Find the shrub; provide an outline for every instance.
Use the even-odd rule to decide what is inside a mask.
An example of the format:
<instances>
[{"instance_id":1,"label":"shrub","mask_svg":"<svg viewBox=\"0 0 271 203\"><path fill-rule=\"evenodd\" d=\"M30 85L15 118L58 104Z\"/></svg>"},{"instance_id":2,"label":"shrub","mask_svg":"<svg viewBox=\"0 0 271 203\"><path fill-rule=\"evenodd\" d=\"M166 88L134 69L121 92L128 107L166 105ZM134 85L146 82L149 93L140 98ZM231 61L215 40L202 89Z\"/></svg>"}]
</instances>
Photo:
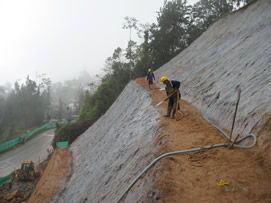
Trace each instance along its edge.
<instances>
[{"instance_id":1,"label":"shrub","mask_svg":"<svg viewBox=\"0 0 271 203\"><path fill-rule=\"evenodd\" d=\"M86 131L95 121L93 120L88 120L86 121L78 121L75 123L70 123L61 127L58 127L55 132L55 136L52 142L52 145L54 149L56 148L56 144L57 142L68 141L70 145L77 137L78 137Z\"/></svg>"}]
</instances>

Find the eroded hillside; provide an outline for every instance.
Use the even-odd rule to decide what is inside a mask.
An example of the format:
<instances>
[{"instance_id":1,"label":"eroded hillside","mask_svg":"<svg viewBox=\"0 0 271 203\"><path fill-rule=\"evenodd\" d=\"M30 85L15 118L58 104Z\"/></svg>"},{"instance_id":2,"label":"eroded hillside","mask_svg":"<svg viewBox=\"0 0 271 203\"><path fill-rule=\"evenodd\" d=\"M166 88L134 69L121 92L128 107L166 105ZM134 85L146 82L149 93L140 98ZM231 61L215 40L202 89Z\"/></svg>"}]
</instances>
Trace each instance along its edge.
<instances>
[{"instance_id":1,"label":"eroded hillside","mask_svg":"<svg viewBox=\"0 0 271 203\"><path fill-rule=\"evenodd\" d=\"M258 0L250 6L220 20L212 26L190 46L176 57L155 72L156 79L163 75L183 82L181 90L183 98L181 104L184 117L179 121L161 117L165 110L167 104L162 104L158 109L153 106L165 96L165 91L160 91L158 87L150 91L144 88L146 84L144 79L130 82L116 101L105 114L90 128L74 142L70 148L72 163L70 172L66 178L66 184L62 184L56 196L52 196L51 202L115 202L132 181L154 158L163 153L177 150L181 150L228 142L226 138L201 116L201 114L226 131L230 130L235 107L238 88L242 90L234 134L240 133L244 135L251 132L255 132L259 141L256 147L248 150L221 148L212 149L190 154L169 157L154 165L132 188L124 198L124 202L262 202L271 202L270 187L271 178L268 172L271 167L270 150L271 140L270 136L271 68L271 11L271 2L267 0ZM229 184L222 186L217 185L221 179L225 179Z\"/></svg>"}]
</instances>

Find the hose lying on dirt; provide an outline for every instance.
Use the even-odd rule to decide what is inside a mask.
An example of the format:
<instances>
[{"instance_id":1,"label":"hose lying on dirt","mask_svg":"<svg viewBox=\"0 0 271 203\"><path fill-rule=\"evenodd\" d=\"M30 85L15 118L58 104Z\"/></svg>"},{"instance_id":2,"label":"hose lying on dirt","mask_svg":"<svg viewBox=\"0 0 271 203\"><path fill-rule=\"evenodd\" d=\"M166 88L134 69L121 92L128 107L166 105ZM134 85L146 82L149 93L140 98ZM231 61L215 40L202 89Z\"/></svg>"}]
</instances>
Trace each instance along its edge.
<instances>
[{"instance_id":1,"label":"hose lying on dirt","mask_svg":"<svg viewBox=\"0 0 271 203\"><path fill-rule=\"evenodd\" d=\"M227 147L232 144L226 143L221 143L223 144L218 144L206 146L199 148L195 148L186 150L171 152L166 153L161 155L155 159L139 174L131 183L126 190L117 201L119 203L126 194L132 187L143 174L152 166L158 161L163 158L171 155L182 154L182 153L198 151L206 149L209 149L219 147ZM247 149L251 148L256 145L257 141L257 137L253 134L250 134L237 141L235 142L238 143L239 143L248 138L251 137L253 138L253 142L251 145L245 146L234 144L231 146L243 149ZM226 133L225 135L223 131L222 132L227 138ZM220 129L219 131L221 132Z\"/></svg>"}]
</instances>

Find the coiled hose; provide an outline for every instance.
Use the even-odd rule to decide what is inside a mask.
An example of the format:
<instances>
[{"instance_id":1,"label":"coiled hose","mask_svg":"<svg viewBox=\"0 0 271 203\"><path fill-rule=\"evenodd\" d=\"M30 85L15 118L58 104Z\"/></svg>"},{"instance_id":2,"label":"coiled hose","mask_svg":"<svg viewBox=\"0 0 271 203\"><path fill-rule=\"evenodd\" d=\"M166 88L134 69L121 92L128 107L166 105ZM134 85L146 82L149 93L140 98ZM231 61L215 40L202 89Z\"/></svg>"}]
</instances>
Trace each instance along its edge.
<instances>
[{"instance_id":1,"label":"coiled hose","mask_svg":"<svg viewBox=\"0 0 271 203\"><path fill-rule=\"evenodd\" d=\"M182 154L188 152L200 151L201 150L214 148L219 147L227 147L231 144L225 143L221 143L223 144L218 144L206 146L199 148L195 148L186 150L171 152L163 154L156 158L139 174L131 183L117 201L117 203L119 203L137 181L145 172L149 170L149 168L155 164L156 162L165 157L178 154ZM233 144L233 147L235 147L243 149L247 149L251 148L256 145L257 141L257 137L253 134L250 134L246 136L235 142L238 143L239 143L248 138L251 137L253 138L253 142L251 145L245 146L240 145L236 144ZM227 137L229 138L224 132L219 129L220 128L214 127L216 128Z\"/></svg>"}]
</instances>

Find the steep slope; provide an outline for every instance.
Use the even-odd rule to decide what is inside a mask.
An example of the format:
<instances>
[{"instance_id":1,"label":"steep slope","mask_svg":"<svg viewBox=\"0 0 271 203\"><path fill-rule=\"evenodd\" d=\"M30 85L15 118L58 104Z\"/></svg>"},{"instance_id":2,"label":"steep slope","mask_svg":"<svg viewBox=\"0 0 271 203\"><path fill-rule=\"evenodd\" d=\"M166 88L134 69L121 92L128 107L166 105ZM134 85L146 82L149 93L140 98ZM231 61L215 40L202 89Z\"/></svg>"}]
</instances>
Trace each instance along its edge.
<instances>
[{"instance_id":1,"label":"steep slope","mask_svg":"<svg viewBox=\"0 0 271 203\"><path fill-rule=\"evenodd\" d=\"M198 202L262 202L271 202L271 196L270 190L271 186L271 177L270 170L263 166L262 158L254 155L257 150L257 146L245 151L237 148L229 149L225 147L221 147L170 156L163 159L155 165L158 168L151 168L147 174L135 184L134 188L143 180L158 174L153 180L153 188L155 189L152 194L148 194L148 198L144 198L142 202L185 202L189 203ZM181 101L181 109L184 116L180 121L175 121L161 116L160 124L162 131L160 135L156 138L158 145L161 145L160 150L161 153L191 149L223 143L230 141L201 116L197 111L184 101ZM160 90L151 90L151 95L155 104L161 101L165 93L162 94ZM167 104L162 104L158 109L162 116L166 112ZM228 184L219 186L220 179L224 179ZM271 134L271 128L267 133ZM131 202L124 198L126 202Z\"/></svg>"},{"instance_id":2,"label":"steep slope","mask_svg":"<svg viewBox=\"0 0 271 203\"><path fill-rule=\"evenodd\" d=\"M93 130L84 134L73 144L70 150L73 151L73 173L64 176L58 167L71 162L67 159L59 160L50 160L54 167L50 168L55 180L49 181L51 177L42 177L44 181L33 195L37 196L31 198L34 202L44 202L46 196L52 202L115 202L126 189L132 181L151 161L149 157L157 156L163 153L200 147L227 142L224 136L201 117L199 113L184 101L181 101L181 108L184 115L181 120L177 121L163 117L160 120L160 131L155 124L155 130L140 138L142 142L135 141L139 151L132 146L126 149L127 155L123 154L124 145L115 144L123 140L127 142L127 136L121 135L115 139L115 129L118 125L118 118L115 125L110 133L105 133L100 140L92 139L88 136L95 137L96 133L102 132L101 126L89 128ZM124 197L122 202L239 202L269 202L271 198L270 190L271 186L271 177L269 171L265 171L261 159L254 157L255 147L249 150L231 149L222 147L167 157L161 160L142 176ZM126 97L128 93L142 93L146 92L132 81L120 97L118 102ZM163 99L165 93L157 88L150 91L154 105ZM131 125L124 125L121 131L126 132L132 130L137 121ZM161 115L167 110L165 102L157 109ZM131 113L124 108L118 109L125 118ZM147 88L147 82L143 79L137 79L137 83ZM223 177L229 184L222 186L217 185ZM139 111L152 104L147 102L145 107L135 108ZM142 106L142 102L135 101L134 106ZM68 178L67 182L60 187L59 183ZM147 114L151 118L156 114ZM111 150L111 145L115 147L115 151ZM140 97L149 100L149 93L147 97ZM142 148L143 144L152 143ZM114 104L114 108L122 106ZM115 119L106 121L112 123ZM113 117L109 113L106 117ZM136 87L139 91L134 91ZM116 158L113 154L118 154ZM105 121L103 117L101 121Z\"/></svg>"},{"instance_id":3,"label":"steep slope","mask_svg":"<svg viewBox=\"0 0 271 203\"><path fill-rule=\"evenodd\" d=\"M69 149L65 148L60 148L54 152L42 176L31 197L28 201L28 203L50 202L51 202L53 197L61 191L61 185L65 185L65 183L72 171L72 159L70 159L71 154L70 153Z\"/></svg>"},{"instance_id":4,"label":"steep slope","mask_svg":"<svg viewBox=\"0 0 271 203\"><path fill-rule=\"evenodd\" d=\"M163 104L157 109L152 106L164 97L165 93L157 88L149 92L141 86L147 85L142 79L130 82L114 104L97 122L75 141L70 148L72 155L72 172L68 178L67 183L61 187L61 192L50 202L115 202L139 173L143 169L157 156L166 152L186 149L227 142L226 138L201 117L200 113L226 131L230 131L233 113L235 106L238 88L242 89L241 98L234 135L238 133L246 134L252 131L256 133L260 142L254 149L246 150L219 148L162 159L136 183L125 197L123 202L258 202L271 202L270 190L271 186L270 168L271 164L270 153L271 145L270 136L271 68L270 64L271 46L271 2L267 0L259 0L248 7L218 21L190 46L176 57L155 72L157 78L163 75L182 81L182 97L189 102L181 101L181 107L184 116L182 120L178 121L161 117L165 110L167 104ZM221 186L217 185L221 178L225 179L230 185ZM189 104L196 108L194 110Z\"/></svg>"},{"instance_id":5,"label":"steep slope","mask_svg":"<svg viewBox=\"0 0 271 203\"><path fill-rule=\"evenodd\" d=\"M271 1L267 0L258 0L249 6L231 15L225 17L218 21L213 25L186 49L154 73L159 77L165 75L172 79L176 79L182 81L182 94L183 98L200 111L204 117L212 121L222 129L228 132L231 128L238 90L240 88L242 92L235 125L234 134L234 138L239 133L242 135L252 132L257 134L259 138L259 153L262 153L266 166L271 168L271 135L261 129L271 129L271 45Z\"/></svg>"},{"instance_id":6,"label":"steep slope","mask_svg":"<svg viewBox=\"0 0 271 203\"><path fill-rule=\"evenodd\" d=\"M71 147L73 161L74 165L73 172L61 195L55 198L55 202L111 202L117 199L124 190L127 185L138 172L148 163L153 159L155 154L159 149L154 143L154 138L160 133L159 128L159 113L150 105L152 101L148 93L145 89L132 81L125 89L114 104L111 107L99 120L73 143ZM135 194L131 199L136 200L141 196ZM152 186L147 180L145 184ZM139 193L144 191L139 188Z\"/></svg>"},{"instance_id":7,"label":"steep slope","mask_svg":"<svg viewBox=\"0 0 271 203\"><path fill-rule=\"evenodd\" d=\"M230 129L237 96L237 89L242 88L241 99L236 122L236 133L241 133L242 131L246 134L252 131L263 118L266 114L271 112L271 27L271 1L267 0L258 0L253 4L218 21L213 25L186 49L168 63L155 72L158 77L165 75L172 79L176 79L182 81L182 97L202 112L203 115L215 121L221 128Z\"/></svg>"}]
</instances>

